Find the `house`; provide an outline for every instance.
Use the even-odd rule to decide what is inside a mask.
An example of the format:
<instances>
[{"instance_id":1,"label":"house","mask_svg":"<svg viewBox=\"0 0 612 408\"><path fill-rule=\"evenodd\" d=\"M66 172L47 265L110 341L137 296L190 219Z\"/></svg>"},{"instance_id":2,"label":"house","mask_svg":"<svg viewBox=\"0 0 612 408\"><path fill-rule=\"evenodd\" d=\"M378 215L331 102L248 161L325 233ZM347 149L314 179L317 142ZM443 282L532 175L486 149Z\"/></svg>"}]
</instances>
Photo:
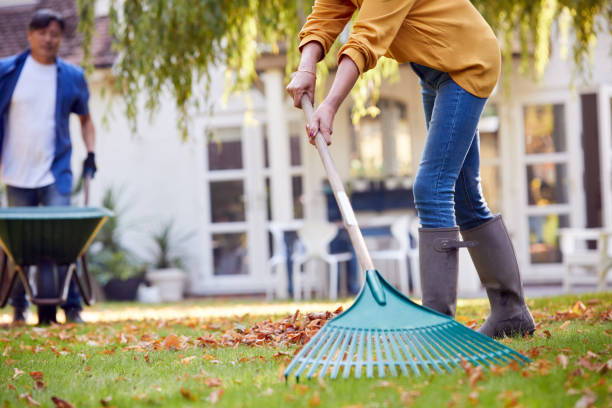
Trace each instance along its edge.
<instances>
[{"instance_id":1,"label":"house","mask_svg":"<svg viewBox=\"0 0 612 408\"><path fill-rule=\"evenodd\" d=\"M193 117L191 138L183 143L176 128L176 113L170 96L153 115L143 112L138 118L138 134L133 134L123 112L120 96L104 94L114 56L110 48L107 19L99 16L93 50L96 71L90 78L91 110L97 124L99 172L92 187L95 202L109 186L122 190L120 202L128 228L124 229L121 240L143 259L150 257L150 236L162 222L173 221L177 230L191 233L190 241L181 243L189 275L188 291L193 295L262 293L268 283L265 265L270 253L269 222L286 223L334 218L334 208L329 203L323 170L315 150L305 141L303 116L286 97L283 58L269 54L257 62L262 86L222 103L223 73L221 68L214 69L210 101L216 101L212 116L204 112ZM559 228L612 226L612 36L602 31L594 48L590 75L585 79L575 78L572 64L562 58L558 44L553 44L551 60L539 83L513 72L508 93L498 88L491 98L480 126L483 188L492 210L504 213L517 253L525 284L560 284L563 274L559 244ZM363 192L357 214L361 224L368 225L399 214L415 215L409 194L426 136L418 82L408 65L400 67L400 82L384 85L381 91L381 116L363 119L358 128L350 125L350 100L342 106L336 118L332 154L343 178L354 192ZM76 63L81 59L73 0L10 1L8 6L0 6L0 58L23 49L27 19L35 6L60 9L68 17L69 29L61 54ZM467 252L461 254L460 288L464 295L480 292L480 287ZM79 166L84 154L75 120L75 168ZM383 192L396 192L394 201L385 202L375 198Z\"/></svg>"}]
</instances>

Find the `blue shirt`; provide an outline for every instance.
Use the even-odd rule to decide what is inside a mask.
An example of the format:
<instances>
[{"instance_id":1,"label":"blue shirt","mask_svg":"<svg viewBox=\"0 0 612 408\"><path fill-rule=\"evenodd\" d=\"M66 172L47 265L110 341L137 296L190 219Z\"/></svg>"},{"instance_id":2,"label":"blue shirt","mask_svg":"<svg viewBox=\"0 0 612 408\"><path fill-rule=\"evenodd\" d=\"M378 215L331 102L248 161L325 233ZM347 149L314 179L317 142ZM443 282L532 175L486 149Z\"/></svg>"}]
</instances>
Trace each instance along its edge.
<instances>
[{"instance_id":1,"label":"blue shirt","mask_svg":"<svg viewBox=\"0 0 612 408\"><path fill-rule=\"evenodd\" d=\"M83 70L80 68L57 57L56 61L57 71L57 90L55 112L55 146L54 159L51 166L51 171L55 179L56 187L61 194L69 194L72 189L72 182L71 159L72 147L69 126L69 117L71 112L80 115L85 115L89 113L88 103L89 93ZM4 141L7 120L12 96L26 59L31 51L27 50L21 54L2 59L0 59L0 159L2 155L2 149Z\"/></svg>"}]
</instances>

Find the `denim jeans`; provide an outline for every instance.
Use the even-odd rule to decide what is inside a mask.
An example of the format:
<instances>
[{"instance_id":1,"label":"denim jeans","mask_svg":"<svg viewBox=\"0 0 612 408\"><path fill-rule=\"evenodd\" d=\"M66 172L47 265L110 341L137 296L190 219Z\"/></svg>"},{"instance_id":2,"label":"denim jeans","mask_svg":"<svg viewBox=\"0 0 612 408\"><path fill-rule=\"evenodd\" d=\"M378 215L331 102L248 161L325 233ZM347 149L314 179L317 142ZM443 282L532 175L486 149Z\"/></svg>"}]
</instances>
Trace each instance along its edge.
<instances>
[{"instance_id":1,"label":"denim jeans","mask_svg":"<svg viewBox=\"0 0 612 408\"><path fill-rule=\"evenodd\" d=\"M487 99L474 96L455 83L449 74L417 64L411 63L413 69L421 80L422 94L428 134L426 143L413 188L415 204L422 227L427 228L439 228L459 226L462 230L472 228L481 224L493 217L482 194L480 179L479 135L477 128L479 120Z\"/></svg>"},{"instance_id":2,"label":"denim jeans","mask_svg":"<svg viewBox=\"0 0 612 408\"><path fill-rule=\"evenodd\" d=\"M70 195L61 194L56 188L54 184L48 186L37 188L20 188L11 186L7 186L7 193L8 205L11 207L26 206L70 206ZM66 304L61 305L63 309L75 308L79 310L82 309L81 303L81 299L76 282L73 278L70 283ZM11 305L17 308L28 308L28 303L21 280L17 279L11 298ZM45 263L37 266L41 269L41 273L48 273L53 265ZM66 274L66 268L62 267L60 270L61 274Z\"/></svg>"}]
</instances>

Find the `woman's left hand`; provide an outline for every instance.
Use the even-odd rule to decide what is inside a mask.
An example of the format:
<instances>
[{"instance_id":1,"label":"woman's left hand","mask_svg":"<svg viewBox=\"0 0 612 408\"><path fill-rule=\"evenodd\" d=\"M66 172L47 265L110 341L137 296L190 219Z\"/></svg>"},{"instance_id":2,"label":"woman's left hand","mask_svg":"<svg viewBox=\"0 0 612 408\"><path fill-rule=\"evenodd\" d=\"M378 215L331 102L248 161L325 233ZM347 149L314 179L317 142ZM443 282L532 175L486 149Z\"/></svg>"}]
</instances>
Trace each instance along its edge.
<instances>
[{"instance_id":1,"label":"woman's left hand","mask_svg":"<svg viewBox=\"0 0 612 408\"><path fill-rule=\"evenodd\" d=\"M316 145L315 138L318 132L320 132L329 146L331 143L331 138L333 131L333 123L336 112L336 109L332 106L324 102L319 105L315 111L310 122L306 125L306 129L309 139L310 144Z\"/></svg>"}]
</instances>

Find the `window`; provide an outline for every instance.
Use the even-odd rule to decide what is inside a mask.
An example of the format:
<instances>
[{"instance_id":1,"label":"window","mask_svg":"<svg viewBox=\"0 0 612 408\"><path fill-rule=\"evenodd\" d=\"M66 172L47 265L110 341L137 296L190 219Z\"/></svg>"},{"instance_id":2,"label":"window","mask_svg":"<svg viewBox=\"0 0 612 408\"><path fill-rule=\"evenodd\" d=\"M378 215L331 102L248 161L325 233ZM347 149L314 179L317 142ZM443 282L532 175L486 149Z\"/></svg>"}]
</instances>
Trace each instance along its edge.
<instances>
[{"instance_id":1,"label":"window","mask_svg":"<svg viewBox=\"0 0 612 408\"><path fill-rule=\"evenodd\" d=\"M361 119L359 124L353 128L351 148L351 176L355 178L380 178L411 175L412 169L411 137L409 132L406 109L405 105L396 101L380 100L379 105L381 112L377 117L365 117Z\"/></svg>"}]
</instances>

